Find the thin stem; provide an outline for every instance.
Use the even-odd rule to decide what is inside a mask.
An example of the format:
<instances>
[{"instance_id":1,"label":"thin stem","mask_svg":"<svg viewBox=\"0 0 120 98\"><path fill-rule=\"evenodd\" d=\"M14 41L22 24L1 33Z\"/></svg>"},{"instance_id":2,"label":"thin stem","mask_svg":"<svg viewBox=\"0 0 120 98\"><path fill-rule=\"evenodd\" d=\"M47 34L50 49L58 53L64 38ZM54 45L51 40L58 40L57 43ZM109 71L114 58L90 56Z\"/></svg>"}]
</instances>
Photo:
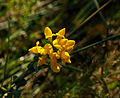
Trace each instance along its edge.
<instances>
[{"instance_id":1,"label":"thin stem","mask_svg":"<svg viewBox=\"0 0 120 98\"><path fill-rule=\"evenodd\" d=\"M108 27L108 26L104 17L102 11L100 11L99 14L104 23L105 27L109 28ZM97 0L93 0L95 5L98 10L100 6L99 5L99 4Z\"/></svg>"},{"instance_id":2,"label":"thin stem","mask_svg":"<svg viewBox=\"0 0 120 98\"><path fill-rule=\"evenodd\" d=\"M6 77L6 73L8 60L9 54L8 55L9 47L9 42L10 30L10 19L8 17L8 38L7 51L7 55L4 67L4 80Z\"/></svg>"},{"instance_id":3,"label":"thin stem","mask_svg":"<svg viewBox=\"0 0 120 98\"><path fill-rule=\"evenodd\" d=\"M83 70L69 65L65 65L61 64L63 67L69 69L80 72L83 72Z\"/></svg>"},{"instance_id":4,"label":"thin stem","mask_svg":"<svg viewBox=\"0 0 120 98\"><path fill-rule=\"evenodd\" d=\"M107 38L103 40L97 42L84 47L74 51L69 54L75 54L81 51L83 51L87 49L96 45L100 44L109 40L111 40L115 38L120 37L120 34L116 34L118 35L114 35Z\"/></svg>"},{"instance_id":5,"label":"thin stem","mask_svg":"<svg viewBox=\"0 0 120 98\"><path fill-rule=\"evenodd\" d=\"M82 26L89 20L94 16L105 7L113 0L110 0L108 1L98 9L87 18L80 24L70 33L69 34L67 37L71 36L74 32L75 32Z\"/></svg>"}]
</instances>

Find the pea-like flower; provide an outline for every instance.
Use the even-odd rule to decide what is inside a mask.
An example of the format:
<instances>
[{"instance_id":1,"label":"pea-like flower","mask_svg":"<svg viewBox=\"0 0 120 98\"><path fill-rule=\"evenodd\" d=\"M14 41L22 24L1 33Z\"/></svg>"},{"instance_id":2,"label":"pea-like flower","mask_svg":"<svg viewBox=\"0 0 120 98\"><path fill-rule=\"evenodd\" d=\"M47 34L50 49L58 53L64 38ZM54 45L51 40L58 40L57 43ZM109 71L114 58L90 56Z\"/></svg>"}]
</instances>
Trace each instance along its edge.
<instances>
[{"instance_id":1,"label":"pea-like flower","mask_svg":"<svg viewBox=\"0 0 120 98\"><path fill-rule=\"evenodd\" d=\"M50 28L48 27L46 27L44 31L45 38L51 43L49 43L45 44L44 47L39 46L39 41L36 42L36 46L33 47L28 50L32 53L39 54L43 55L40 57L39 58L37 66L40 66L44 64L44 65L48 65L47 61L46 63L48 56L50 59L50 65L49 63L51 70L52 68L53 72L60 72L60 68L61 68L60 64L58 63L58 59L62 61L63 64L67 63L71 63L70 56L68 52L69 50L70 52L73 48L75 44L75 41L73 40L69 40L66 38L65 37L65 28L61 29L58 33L53 34ZM52 42L52 37L55 36L56 36L56 40L55 38ZM57 49L54 50L54 49L55 48ZM54 47L53 49L53 47L54 45Z\"/></svg>"},{"instance_id":2,"label":"pea-like flower","mask_svg":"<svg viewBox=\"0 0 120 98\"><path fill-rule=\"evenodd\" d=\"M36 44L36 46L29 49L28 51L31 51L29 52L37 54L40 53L42 55L46 55L46 52L44 48L40 46L37 45L39 45L39 41L37 41Z\"/></svg>"},{"instance_id":3,"label":"pea-like flower","mask_svg":"<svg viewBox=\"0 0 120 98\"><path fill-rule=\"evenodd\" d=\"M59 57L57 53L55 52L53 52L50 56L50 65L51 69L55 72L59 72L60 70L60 65L61 64L57 63L57 58Z\"/></svg>"},{"instance_id":4,"label":"pea-like flower","mask_svg":"<svg viewBox=\"0 0 120 98\"><path fill-rule=\"evenodd\" d=\"M60 51L71 51L73 48L75 44L75 41L74 40L62 39L55 39L53 42L54 47L55 47Z\"/></svg>"}]
</instances>

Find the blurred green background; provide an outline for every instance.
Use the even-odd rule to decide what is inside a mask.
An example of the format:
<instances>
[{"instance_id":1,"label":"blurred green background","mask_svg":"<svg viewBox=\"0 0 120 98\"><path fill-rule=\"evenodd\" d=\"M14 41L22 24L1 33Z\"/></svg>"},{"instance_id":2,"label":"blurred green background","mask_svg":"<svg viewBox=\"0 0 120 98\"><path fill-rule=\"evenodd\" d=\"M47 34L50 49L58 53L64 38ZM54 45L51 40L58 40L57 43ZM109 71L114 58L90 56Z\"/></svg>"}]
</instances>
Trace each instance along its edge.
<instances>
[{"instance_id":1,"label":"blurred green background","mask_svg":"<svg viewBox=\"0 0 120 98\"><path fill-rule=\"evenodd\" d=\"M25 72L28 65L34 58L34 54L29 53L28 49L34 46L36 41L40 41L42 46L42 39L44 39L44 27L49 26L55 34L57 32L62 28L66 28L66 37L69 39L75 40L76 44L73 51L74 51L88 45L107 38L107 37L118 34L120 33L120 0L59 0L0 0L0 86L9 84L11 80L11 77L15 76L19 76L24 72ZM83 51L71 55L71 59L72 63L65 66L71 66L75 68L62 68L61 72L57 73L49 72L48 69L44 69L37 72L33 72L26 77L27 83L23 86L18 89L21 90L20 98L49 98L47 97L56 98L119 98L120 96L120 42L119 38L117 38L95 46ZM100 11L95 14L96 9ZM7 75L4 77L5 73ZM88 19L88 21L85 20Z\"/></svg>"}]
</instances>

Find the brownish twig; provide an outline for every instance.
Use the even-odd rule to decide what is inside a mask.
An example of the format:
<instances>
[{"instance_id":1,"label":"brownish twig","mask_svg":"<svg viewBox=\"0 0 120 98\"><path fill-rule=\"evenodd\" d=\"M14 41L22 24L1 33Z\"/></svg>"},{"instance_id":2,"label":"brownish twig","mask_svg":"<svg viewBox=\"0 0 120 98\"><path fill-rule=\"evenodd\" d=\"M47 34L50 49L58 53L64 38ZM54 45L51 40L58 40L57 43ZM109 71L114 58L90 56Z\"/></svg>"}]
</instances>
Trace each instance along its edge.
<instances>
[{"instance_id":1,"label":"brownish twig","mask_svg":"<svg viewBox=\"0 0 120 98\"><path fill-rule=\"evenodd\" d=\"M69 33L67 37L71 36L74 32L75 32L88 21L100 11L109 4L112 0L110 0L108 1L98 9L93 13L86 19L84 20L86 21L84 21L80 24L70 33Z\"/></svg>"}]
</instances>

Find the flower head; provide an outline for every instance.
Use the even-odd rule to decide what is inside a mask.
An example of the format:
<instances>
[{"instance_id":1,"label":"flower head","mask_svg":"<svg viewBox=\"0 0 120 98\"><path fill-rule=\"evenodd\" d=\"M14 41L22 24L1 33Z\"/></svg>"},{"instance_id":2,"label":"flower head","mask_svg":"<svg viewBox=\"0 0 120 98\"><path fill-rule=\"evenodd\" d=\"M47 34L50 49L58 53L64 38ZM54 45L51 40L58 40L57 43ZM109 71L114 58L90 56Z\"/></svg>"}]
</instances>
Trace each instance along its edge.
<instances>
[{"instance_id":1,"label":"flower head","mask_svg":"<svg viewBox=\"0 0 120 98\"><path fill-rule=\"evenodd\" d=\"M65 37L65 28L61 29L58 33L54 34L52 34L52 32L50 28L48 27L46 27L44 31L45 38L49 40L51 42L46 44L45 43L44 47L39 46L39 41L36 42L36 46L33 47L28 50L32 53L38 54L38 53L42 55L43 56L39 57L38 63L37 66L40 66L44 64L47 65L49 64L45 61L47 61L47 57L51 58L50 59L50 67L53 71L54 72L60 72L61 67L59 63L58 64L58 59L62 61L63 64L67 63L71 63L70 56L68 52L69 50L70 52L73 48L75 44L75 41L73 40L69 40L66 38ZM55 36L56 36L56 39L52 41L52 37ZM53 47L54 45L54 49Z\"/></svg>"},{"instance_id":2,"label":"flower head","mask_svg":"<svg viewBox=\"0 0 120 98\"><path fill-rule=\"evenodd\" d=\"M62 39L55 39L53 42L54 47L56 47L59 51L63 51L67 50L68 51L72 50L75 44L75 41L74 40Z\"/></svg>"}]
</instances>

